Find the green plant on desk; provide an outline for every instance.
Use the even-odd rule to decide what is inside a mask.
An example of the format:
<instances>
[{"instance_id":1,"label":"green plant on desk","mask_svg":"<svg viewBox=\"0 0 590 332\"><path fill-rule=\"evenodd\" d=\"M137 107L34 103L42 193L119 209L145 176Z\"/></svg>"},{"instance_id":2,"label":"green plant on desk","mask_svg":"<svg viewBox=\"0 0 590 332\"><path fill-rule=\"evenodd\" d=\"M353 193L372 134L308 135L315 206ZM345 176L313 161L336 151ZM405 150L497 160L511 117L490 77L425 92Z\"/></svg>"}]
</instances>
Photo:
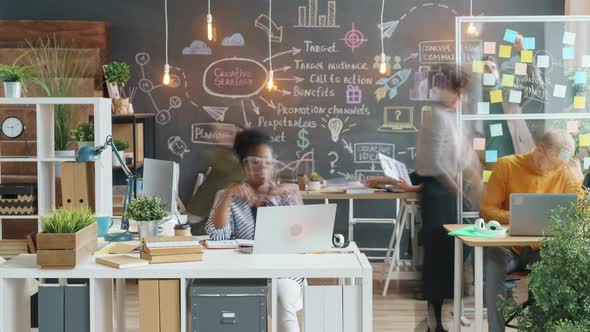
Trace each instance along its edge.
<instances>
[{"instance_id":1,"label":"green plant on desk","mask_svg":"<svg viewBox=\"0 0 590 332\"><path fill-rule=\"evenodd\" d=\"M557 331L566 332L588 331L590 324L590 191L585 191L579 198L576 209L558 211L552 215L551 222L555 236L546 238L543 242L540 253L541 260L531 266L531 272L529 276L529 287L534 299L533 303L525 310L512 299L508 300L499 297L499 307L506 317L516 313L518 321L516 325L519 331L553 332Z\"/></svg>"},{"instance_id":2,"label":"green plant on desk","mask_svg":"<svg viewBox=\"0 0 590 332\"><path fill-rule=\"evenodd\" d=\"M79 208L61 208L48 217L41 218L41 227L43 233L74 233L85 228L86 227L95 222L95 215L93 211L87 207L81 207Z\"/></svg>"},{"instance_id":3,"label":"green plant on desk","mask_svg":"<svg viewBox=\"0 0 590 332\"><path fill-rule=\"evenodd\" d=\"M125 217L129 220L142 221L150 221L161 220L168 214L163 208L160 197L156 196L149 196L141 195L136 198L132 200L130 204L127 207L124 213Z\"/></svg>"}]
</instances>

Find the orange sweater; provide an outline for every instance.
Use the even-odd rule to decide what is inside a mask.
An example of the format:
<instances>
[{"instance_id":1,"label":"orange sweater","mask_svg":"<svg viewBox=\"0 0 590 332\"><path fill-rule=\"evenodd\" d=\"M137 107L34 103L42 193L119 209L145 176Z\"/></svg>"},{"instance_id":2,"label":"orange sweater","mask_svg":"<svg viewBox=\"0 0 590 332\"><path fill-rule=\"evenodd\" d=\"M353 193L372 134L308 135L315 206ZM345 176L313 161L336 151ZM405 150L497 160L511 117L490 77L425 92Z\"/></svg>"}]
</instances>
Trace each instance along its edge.
<instances>
[{"instance_id":1,"label":"orange sweater","mask_svg":"<svg viewBox=\"0 0 590 332\"><path fill-rule=\"evenodd\" d=\"M556 171L544 174L538 171L533 162L532 153L518 154L508 156L498 159L493 168L491 176L487 184L485 192L480 203L480 214L486 221L495 220L503 224L509 224L510 196L511 193L576 193L581 186L581 183L577 182L566 166Z\"/></svg>"}]
</instances>

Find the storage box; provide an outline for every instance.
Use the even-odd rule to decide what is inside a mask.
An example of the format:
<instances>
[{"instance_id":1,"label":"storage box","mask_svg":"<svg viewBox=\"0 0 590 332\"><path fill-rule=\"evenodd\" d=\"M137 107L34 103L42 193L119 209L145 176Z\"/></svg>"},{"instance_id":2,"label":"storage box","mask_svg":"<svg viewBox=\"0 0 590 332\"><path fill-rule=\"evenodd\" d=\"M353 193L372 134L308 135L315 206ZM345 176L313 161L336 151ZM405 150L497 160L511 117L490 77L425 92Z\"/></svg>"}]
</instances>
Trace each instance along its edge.
<instances>
[{"instance_id":1,"label":"storage box","mask_svg":"<svg viewBox=\"0 0 590 332\"><path fill-rule=\"evenodd\" d=\"M191 332L240 332L244 331L263 332L267 330L267 280L242 280L194 280L190 288L191 320Z\"/></svg>"},{"instance_id":2,"label":"storage box","mask_svg":"<svg viewBox=\"0 0 590 332\"><path fill-rule=\"evenodd\" d=\"M95 203L94 194L95 193L94 166L94 162L82 163L67 162L62 164L61 182L62 184L62 206L68 208L76 208L84 206L94 210Z\"/></svg>"},{"instance_id":3,"label":"storage box","mask_svg":"<svg viewBox=\"0 0 590 332\"><path fill-rule=\"evenodd\" d=\"M0 184L0 215L33 215L37 214L37 188L35 184L15 184L10 183L6 184Z\"/></svg>"},{"instance_id":4,"label":"storage box","mask_svg":"<svg viewBox=\"0 0 590 332\"><path fill-rule=\"evenodd\" d=\"M139 316L140 330L143 332L180 332L181 329L180 324L180 283L179 279L161 280L144 279L139 281Z\"/></svg>"},{"instance_id":5,"label":"storage box","mask_svg":"<svg viewBox=\"0 0 590 332\"><path fill-rule=\"evenodd\" d=\"M92 224L77 232L72 234L46 233L41 233L37 234L37 264L44 268L70 268L81 262L83 259L92 254L98 249L97 230L97 223Z\"/></svg>"}]
</instances>

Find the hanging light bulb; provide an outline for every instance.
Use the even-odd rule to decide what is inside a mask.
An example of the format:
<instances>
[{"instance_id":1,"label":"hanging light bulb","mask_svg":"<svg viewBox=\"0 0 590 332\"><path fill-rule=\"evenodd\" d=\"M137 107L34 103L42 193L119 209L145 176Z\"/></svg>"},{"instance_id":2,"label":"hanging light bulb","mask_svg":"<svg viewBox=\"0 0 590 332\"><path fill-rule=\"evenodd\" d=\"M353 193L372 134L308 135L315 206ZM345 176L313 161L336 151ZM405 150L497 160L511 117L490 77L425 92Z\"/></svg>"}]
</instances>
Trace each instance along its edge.
<instances>
[{"instance_id":1,"label":"hanging light bulb","mask_svg":"<svg viewBox=\"0 0 590 332\"><path fill-rule=\"evenodd\" d=\"M384 27L383 22L384 12L384 8L385 0L382 0L381 11L381 23L380 27L381 33L380 37L381 41L381 51L378 68L381 75L385 75L387 73L387 69L386 56L384 50L384 34L383 29Z\"/></svg>"},{"instance_id":2,"label":"hanging light bulb","mask_svg":"<svg viewBox=\"0 0 590 332\"><path fill-rule=\"evenodd\" d=\"M167 86L168 85L170 84L170 68L169 64L165 64L164 73L162 81L163 84Z\"/></svg>"},{"instance_id":3,"label":"hanging light bulb","mask_svg":"<svg viewBox=\"0 0 590 332\"><path fill-rule=\"evenodd\" d=\"M274 88L274 77L273 70L270 70L269 73L269 77L267 83L267 90L272 91Z\"/></svg>"},{"instance_id":4,"label":"hanging light bulb","mask_svg":"<svg viewBox=\"0 0 590 332\"><path fill-rule=\"evenodd\" d=\"M215 36L214 32L213 19L211 13L207 14L207 37L209 41L213 41Z\"/></svg>"},{"instance_id":5,"label":"hanging light bulb","mask_svg":"<svg viewBox=\"0 0 590 332\"><path fill-rule=\"evenodd\" d=\"M385 75L387 72L386 56L385 53L381 53L380 57L379 66L379 73L383 75Z\"/></svg>"},{"instance_id":6,"label":"hanging light bulb","mask_svg":"<svg viewBox=\"0 0 590 332\"><path fill-rule=\"evenodd\" d=\"M165 63L164 72L162 80L163 85L168 86L170 83L170 67L168 59L168 4L167 6L168 0L164 0L165 6L165 59Z\"/></svg>"},{"instance_id":7,"label":"hanging light bulb","mask_svg":"<svg viewBox=\"0 0 590 332\"><path fill-rule=\"evenodd\" d=\"M473 22L470 22L467 28L466 33L472 35L477 35L478 33L477 25Z\"/></svg>"},{"instance_id":8,"label":"hanging light bulb","mask_svg":"<svg viewBox=\"0 0 590 332\"><path fill-rule=\"evenodd\" d=\"M271 25L272 21L272 0L269 0L269 11L268 15L269 19L268 34L268 45L269 63L268 80L266 85L267 91L271 91L275 89L274 80L274 73L272 63L272 41L271 37L272 33L271 34L272 29Z\"/></svg>"}]
</instances>

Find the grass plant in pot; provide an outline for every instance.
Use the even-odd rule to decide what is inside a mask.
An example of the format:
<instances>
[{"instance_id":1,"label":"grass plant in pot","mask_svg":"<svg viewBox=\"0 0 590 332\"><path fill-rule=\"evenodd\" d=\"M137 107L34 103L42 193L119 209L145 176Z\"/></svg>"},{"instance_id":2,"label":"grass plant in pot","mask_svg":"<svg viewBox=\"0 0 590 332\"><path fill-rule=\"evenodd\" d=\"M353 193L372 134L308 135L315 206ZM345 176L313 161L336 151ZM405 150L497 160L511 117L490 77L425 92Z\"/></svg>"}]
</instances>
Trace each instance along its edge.
<instances>
[{"instance_id":1,"label":"grass plant in pot","mask_svg":"<svg viewBox=\"0 0 590 332\"><path fill-rule=\"evenodd\" d=\"M5 97L10 98L20 98L23 93L21 92L26 92L26 86L23 84L28 81L34 81L35 79L34 73L31 66L22 66L14 65L0 64L0 80L4 82L4 93Z\"/></svg>"},{"instance_id":2,"label":"grass plant in pot","mask_svg":"<svg viewBox=\"0 0 590 332\"><path fill-rule=\"evenodd\" d=\"M125 151L129 146L128 142L124 140L119 139L115 139L114 138L113 143L121 156L124 156ZM114 151L112 160L113 162L113 166L117 167L122 166L115 154L114 155Z\"/></svg>"},{"instance_id":3,"label":"grass plant in pot","mask_svg":"<svg viewBox=\"0 0 590 332\"><path fill-rule=\"evenodd\" d=\"M79 150L80 149L85 146L90 146L90 147L94 146L94 127L93 123L89 122L85 122L78 125L72 132L72 140L76 142Z\"/></svg>"},{"instance_id":4,"label":"grass plant in pot","mask_svg":"<svg viewBox=\"0 0 590 332\"><path fill-rule=\"evenodd\" d=\"M158 228L163 218L169 214L163 209L160 197L156 196L148 196L140 195L132 200L125 210L124 215L126 217L130 224L137 223L138 234L140 241L145 237L153 237L158 236Z\"/></svg>"},{"instance_id":5,"label":"grass plant in pot","mask_svg":"<svg viewBox=\"0 0 590 332\"><path fill-rule=\"evenodd\" d=\"M123 115L129 113L129 99L125 94L124 87L131 77L130 70L130 66L124 62L116 62L116 61L104 66L104 74L106 82L109 84L109 92L112 99L113 97L114 113Z\"/></svg>"},{"instance_id":6,"label":"grass plant in pot","mask_svg":"<svg viewBox=\"0 0 590 332\"><path fill-rule=\"evenodd\" d=\"M43 267L58 268L73 267L86 257L94 253L97 249L97 227L95 213L87 207L81 207L79 208L63 208L56 211L48 217L41 217L41 224L42 232L37 235L37 264Z\"/></svg>"}]
</instances>

